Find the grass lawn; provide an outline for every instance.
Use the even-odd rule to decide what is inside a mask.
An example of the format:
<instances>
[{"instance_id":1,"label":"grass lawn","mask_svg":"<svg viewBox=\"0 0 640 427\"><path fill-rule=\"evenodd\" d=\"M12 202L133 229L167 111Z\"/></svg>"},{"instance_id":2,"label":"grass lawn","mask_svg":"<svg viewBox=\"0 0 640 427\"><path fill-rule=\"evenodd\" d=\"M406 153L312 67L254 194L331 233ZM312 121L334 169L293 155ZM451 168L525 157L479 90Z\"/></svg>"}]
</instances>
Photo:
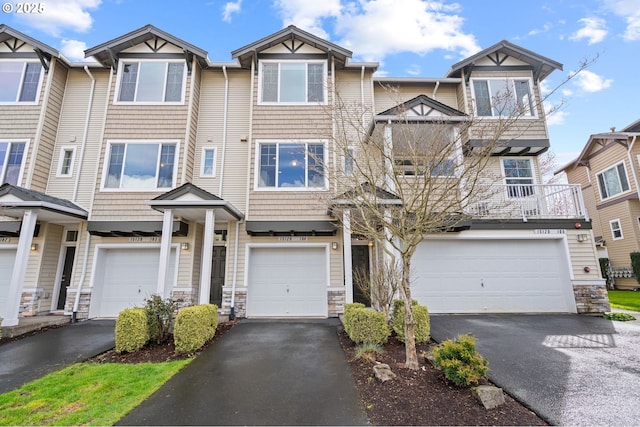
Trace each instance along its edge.
<instances>
[{"instance_id":1,"label":"grass lawn","mask_svg":"<svg viewBox=\"0 0 640 427\"><path fill-rule=\"evenodd\" d=\"M162 363L124 364L109 364L83 363L73 365L27 384L16 390L0 395L0 425L112 425L138 405L156 390L192 359Z\"/></svg>"},{"instance_id":2,"label":"grass lawn","mask_svg":"<svg viewBox=\"0 0 640 427\"><path fill-rule=\"evenodd\" d=\"M615 308L631 310L640 312L640 292L634 291L610 290L609 289L608 294L611 306Z\"/></svg>"}]
</instances>

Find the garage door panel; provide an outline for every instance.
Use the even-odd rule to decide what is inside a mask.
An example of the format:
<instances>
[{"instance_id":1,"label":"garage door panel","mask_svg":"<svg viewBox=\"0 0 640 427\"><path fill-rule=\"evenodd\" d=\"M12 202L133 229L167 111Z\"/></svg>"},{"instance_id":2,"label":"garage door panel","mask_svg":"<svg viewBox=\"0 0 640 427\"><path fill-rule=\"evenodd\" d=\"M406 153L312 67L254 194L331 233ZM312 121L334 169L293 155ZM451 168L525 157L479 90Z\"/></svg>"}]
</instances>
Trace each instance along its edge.
<instances>
[{"instance_id":1,"label":"garage door panel","mask_svg":"<svg viewBox=\"0 0 640 427\"><path fill-rule=\"evenodd\" d=\"M0 317L6 317L9 290L11 278L13 272L16 254L16 250L12 248L13 249L4 249L0 250L0 272L2 272L0 275Z\"/></svg>"}]
</instances>

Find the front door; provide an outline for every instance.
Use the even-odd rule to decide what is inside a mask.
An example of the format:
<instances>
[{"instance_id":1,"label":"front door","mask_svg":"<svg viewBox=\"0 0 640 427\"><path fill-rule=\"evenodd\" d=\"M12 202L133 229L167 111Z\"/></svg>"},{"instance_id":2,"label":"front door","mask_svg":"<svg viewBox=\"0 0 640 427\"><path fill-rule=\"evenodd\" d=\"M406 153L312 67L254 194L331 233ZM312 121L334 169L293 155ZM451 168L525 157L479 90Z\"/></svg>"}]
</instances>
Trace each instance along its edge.
<instances>
[{"instance_id":1,"label":"front door","mask_svg":"<svg viewBox=\"0 0 640 427\"><path fill-rule=\"evenodd\" d=\"M63 256L64 256L63 269L61 277L60 286L57 303L56 310L64 310L66 300L67 288L70 284L71 276L76 248L73 246L69 246L65 248Z\"/></svg>"},{"instance_id":2,"label":"front door","mask_svg":"<svg viewBox=\"0 0 640 427\"><path fill-rule=\"evenodd\" d=\"M369 296L371 294L364 289L363 286L369 286L370 277L369 268L369 247L365 245L352 245L352 263L353 285L353 302L363 303L366 307L371 305Z\"/></svg>"},{"instance_id":3,"label":"front door","mask_svg":"<svg viewBox=\"0 0 640 427\"><path fill-rule=\"evenodd\" d=\"M213 251L211 275L210 298L210 303L217 305L220 309L222 301L222 289L224 285L225 276L226 254L226 247L222 246L214 246Z\"/></svg>"}]
</instances>

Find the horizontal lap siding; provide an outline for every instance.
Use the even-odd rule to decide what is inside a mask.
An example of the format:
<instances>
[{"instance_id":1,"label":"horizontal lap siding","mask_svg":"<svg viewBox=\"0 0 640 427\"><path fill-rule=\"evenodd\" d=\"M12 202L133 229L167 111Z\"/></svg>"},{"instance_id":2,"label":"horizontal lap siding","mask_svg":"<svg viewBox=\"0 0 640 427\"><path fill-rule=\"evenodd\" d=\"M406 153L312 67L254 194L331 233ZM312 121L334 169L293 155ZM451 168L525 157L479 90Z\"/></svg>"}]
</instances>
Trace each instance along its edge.
<instances>
[{"instance_id":1,"label":"horizontal lap siding","mask_svg":"<svg viewBox=\"0 0 640 427\"><path fill-rule=\"evenodd\" d=\"M638 250L638 245L633 228L637 225L632 221L631 214L629 207L629 201L625 201L602 209L600 211L602 230L602 234L606 244L611 262L614 266L627 266L631 265L630 258L630 253ZM613 237L609 221L615 219L619 219L622 227L623 239L613 240Z\"/></svg>"},{"instance_id":2,"label":"horizontal lap siding","mask_svg":"<svg viewBox=\"0 0 640 427\"><path fill-rule=\"evenodd\" d=\"M458 104L456 92L457 85L445 84L441 84L434 95L435 83L388 83L386 82L381 84L375 83L375 113L378 114L414 98L420 95L424 95L448 106L462 111Z\"/></svg>"},{"instance_id":3,"label":"horizontal lap siding","mask_svg":"<svg viewBox=\"0 0 640 427\"><path fill-rule=\"evenodd\" d=\"M566 232L569 245L570 256L574 278L576 280L585 280L600 279L601 277L599 273L599 263L593 243L591 240L584 242L578 242L577 235L586 233L583 230L569 229ZM584 271L584 267L589 267L590 271L589 273Z\"/></svg>"},{"instance_id":4,"label":"horizontal lap siding","mask_svg":"<svg viewBox=\"0 0 640 427\"><path fill-rule=\"evenodd\" d=\"M631 166L628 160L627 150L623 145L614 143L609 143L612 144L599 153L593 154L603 147L595 143L591 151L593 157L588 158L591 170L594 189L596 196L596 200L598 204L614 200L618 197L624 197L624 196L637 191L634 179L633 179ZM613 198L602 200L598 184L597 175L607 169L621 162L624 163L630 189L628 193L622 194Z\"/></svg>"},{"instance_id":5,"label":"horizontal lap siding","mask_svg":"<svg viewBox=\"0 0 640 427\"><path fill-rule=\"evenodd\" d=\"M49 292L51 297L41 299L41 304L38 311L42 312L47 311L52 309L51 304L53 300L53 293L56 285L55 281L60 255L60 245L62 241L63 227L49 223L47 226L45 241L42 249L43 253L42 261L39 267L37 286L43 288L43 292Z\"/></svg>"},{"instance_id":6,"label":"horizontal lap siding","mask_svg":"<svg viewBox=\"0 0 640 427\"><path fill-rule=\"evenodd\" d=\"M195 150L198 126L201 92L201 85L202 71L196 60L194 59L193 69L191 79L193 86L193 98L191 101L191 110L187 125L187 132L184 140L188 141L181 147L181 151L186 157L185 169L183 173L186 178L186 182L193 182L194 175L198 172L194 168L195 159L198 155ZM185 182L180 182L179 185Z\"/></svg>"}]
</instances>

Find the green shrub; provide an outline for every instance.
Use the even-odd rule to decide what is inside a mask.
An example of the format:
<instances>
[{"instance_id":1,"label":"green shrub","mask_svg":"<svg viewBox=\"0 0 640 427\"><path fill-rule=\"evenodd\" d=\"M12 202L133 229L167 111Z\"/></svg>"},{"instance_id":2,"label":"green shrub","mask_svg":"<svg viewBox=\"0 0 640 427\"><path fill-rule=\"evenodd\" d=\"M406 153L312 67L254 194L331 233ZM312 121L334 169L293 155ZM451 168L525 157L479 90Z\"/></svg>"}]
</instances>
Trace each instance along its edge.
<instances>
[{"instance_id":1,"label":"green shrub","mask_svg":"<svg viewBox=\"0 0 640 427\"><path fill-rule=\"evenodd\" d=\"M430 337L430 319L427 307L418 304L417 300L412 300L413 314L415 323L414 332L416 343L421 343L429 341ZM394 302L391 322L393 330L399 340L403 342L405 341L404 321L404 300L395 300Z\"/></svg>"},{"instance_id":2,"label":"green shrub","mask_svg":"<svg viewBox=\"0 0 640 427\"><path fill-rule=\"evenodd\" d=\"M147 312L147 318L149 329L149 334L150 340L160 344L168 340L170 337L178 306L179 301L171 298L163 299L158 295L153 295L145 301L145 308Z\"/></svg>"},{"instance_id":3,"label":"green shrub","mask_svg":"<svg viewBox=\"0 0 640 427\"><path fill-rule=\"evenodd\" d=\"M469 335L460 335L457 339L445 341L431 350L431 353L434 358L435 366L443 370L446 378L459 386L467 386L474 383L477 383L480 378L485 378L488 371L488 360L478 353L475 346L475 338Z\"/></svg>"},{"instance_id":4,"label":"green shrub","mask_svg":"<svg viewBox=\"0 0 640 427\"><path fill-rule=\"evenodd\" d=\"M346 308L343 322L345 330L351 340L357 343L375 343L382 344L386 342L390 334L390 331L386 321L385 315L386 314L362 307L354 307Z\"/></svg>"},{"instance_id":5,"label":"green shrub","mask_svg":"<svg viewBox=\"0 0 640 427\"><path fill-rule=\"evenodd\" d=\"M357 303L358 302L354 303L344 304L344 314L346 315L347 312L352 309L359 308L365 308L365 305L361 303Z\"/></svg>"},{"instance_id":6,"label":"green shrub","mask_svg":"<svg viewBox=\"0 0 640 427\"><path fill-rule=\"evenodd\" d=\"M631 263L632 269L637 281L640 283L640 252L632 252L630 253Z\"/></svg>"},{"instance_id":7,"label":"green shrub","mask_svg":"<svg viewBox=\"0 0 640 427\"><path fill-rule=\"evenodd\" d=\"M179 310L175 321L174 334L175 349L177 353L190 353L200 348L214 336L218 323L218 308L216 305L207 304L183 308Z\"/></svg>"},{"instance_id":8,"label":"green shrub","mask_svg":"<svg viewBox=\"0 0 640 427\"><path fill-rule=\"evenodd\" d=\"M384 350L380 344L374 343L365 343L360 345L356 348L355 355L355 359L365 359L373 362L376 358L376 355L380 355L384 354Z\"/></svg>"},{"instance_id":9,"label":"green shrub","mask_svg":"<svg viewBox=\"0 0 640 427\"><path fill-rule=\"evenodd\" d=\"M622 321L632 321L637 319L632 315L627 313L621 312L610 312L612 313L608 313L604 314L604 318L609 320Z\"/></svg>"},{"instance_id":10,"label":"green shrub","mask_svg":"<svg viewBox=\"0 0 640 427\"><path fill-rule=\"evenodd\" d=\"M142 348L149 340L149 330L148 326L147 313L144 308L129 308L121 311L118 316L115 327L115 348L117 353L128 352L134 352Z\"/></svg>"}]
</instances>

